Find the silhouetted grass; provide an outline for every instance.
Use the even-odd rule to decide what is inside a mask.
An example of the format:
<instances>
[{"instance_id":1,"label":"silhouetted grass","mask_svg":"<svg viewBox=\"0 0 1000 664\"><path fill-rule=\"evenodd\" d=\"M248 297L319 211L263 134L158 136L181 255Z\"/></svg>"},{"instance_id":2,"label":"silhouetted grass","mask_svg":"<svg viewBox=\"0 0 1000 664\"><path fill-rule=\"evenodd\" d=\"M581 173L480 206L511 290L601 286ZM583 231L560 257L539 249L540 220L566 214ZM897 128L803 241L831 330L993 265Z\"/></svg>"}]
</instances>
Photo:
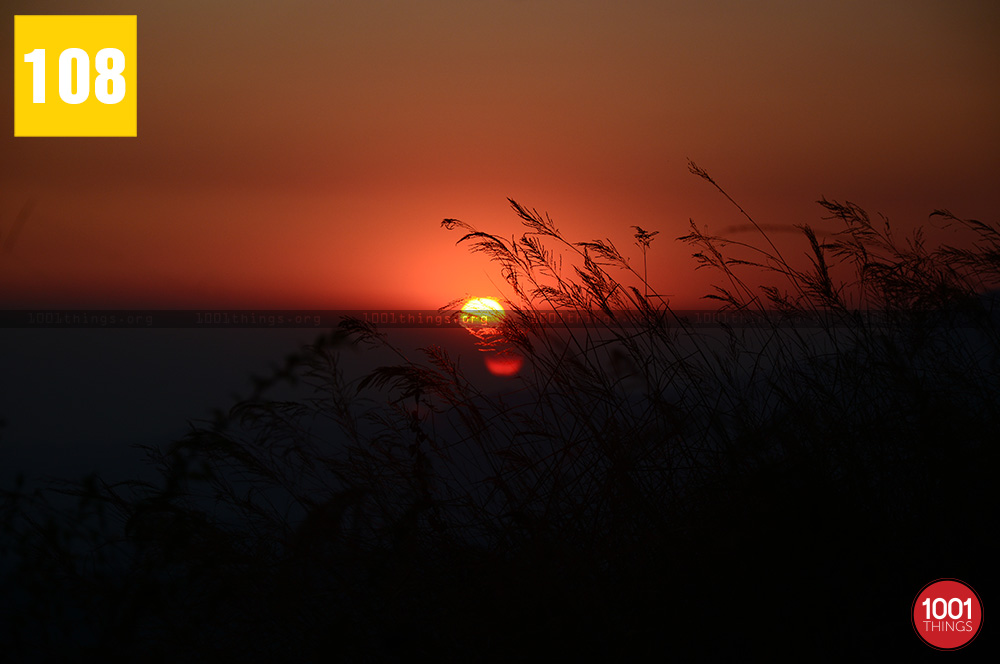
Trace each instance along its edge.
<instances>
[{"instance_id":1,"label":"silhouetted grass","mask_svg":"<svg viewBox=\"0 0 1000 664\"><path fill-rule=\"evenodd\" d=\"M548 216L510 201L526 229L520 238L503 238L450 218L442 224L495 264L513 293L504 321L481 342L515 350L527 359L516 389L501 395L484 392L441 347L412 358L376 328L353 319L290 358L273 381L297 381L307 395L290 401L269 398L269 381L260 381L258 394L164 450L147 450L164 475L161 484L108 484L97 478L62 488L80 499L78 513L48 510L45 497L15 489L4 494L5 556L16 566L5 582L13 603L2 628L13 652L72 658L82 652L146 661L389 659L507 660L545 651L563 658L583 653L609 658L730 655L799 645L815 653L923 653L905 621L914 593L933 577L957 576L973 583L987 571L995 502L989 489L1000 419L1000 337L995 299L984 296L1000 279L1000 233L997 226L938 211L931 218L964 233L955 246L927 247L920 230L903 239L857 206L823 199L819 204L839 229L825 237L807 225L800 227L804 260L791 260L738 204L759 237L754 243L707 235L694 222L685 236L701 269L714 271L719 310L751 315L754 324L699 328L678 314L645 276L656 232L633 226L644 263L640 272L610 240L570 241ZM399 360L361 375L344 375L339 354L348 343L394 354ZM691 163L692 172L726 194L706 172Z\"/></svg>"}]
</instances>

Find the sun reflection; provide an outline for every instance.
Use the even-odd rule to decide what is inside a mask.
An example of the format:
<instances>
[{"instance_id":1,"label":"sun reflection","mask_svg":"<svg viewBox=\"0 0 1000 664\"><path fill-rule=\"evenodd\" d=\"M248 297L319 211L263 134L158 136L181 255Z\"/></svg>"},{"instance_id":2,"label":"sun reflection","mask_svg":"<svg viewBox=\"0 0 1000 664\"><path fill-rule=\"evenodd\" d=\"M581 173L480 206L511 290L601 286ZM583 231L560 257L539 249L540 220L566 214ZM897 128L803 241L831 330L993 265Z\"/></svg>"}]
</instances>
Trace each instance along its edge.
<instances>
[{"instance_id":1,"label":"sun reflection","mask_svg":"<svg viewBox=\"0 0 1000 664\"><path fill-rule=\"evenodd\" d=\"M511 350L488 354L485 359L485 364L490 373L497 376L514 376L518 374L522 367L525 359Z\"/></svg>"},{"instance_id":2,"label":"sun reflection","mask_svg":"<svg viewBox=\"0 0 1000 664\"><path fill-rule=\"evenodd\" d=\"M505 315L505 311L497 299L489 297L475 297L466 301L461 310L459 321L461 325L478 339L480 348L485 355L484 361L488 371L497 376L516 376L523 366L524 358L512 349L504 342L499 326Z\"/></svg>"}]
</instances>

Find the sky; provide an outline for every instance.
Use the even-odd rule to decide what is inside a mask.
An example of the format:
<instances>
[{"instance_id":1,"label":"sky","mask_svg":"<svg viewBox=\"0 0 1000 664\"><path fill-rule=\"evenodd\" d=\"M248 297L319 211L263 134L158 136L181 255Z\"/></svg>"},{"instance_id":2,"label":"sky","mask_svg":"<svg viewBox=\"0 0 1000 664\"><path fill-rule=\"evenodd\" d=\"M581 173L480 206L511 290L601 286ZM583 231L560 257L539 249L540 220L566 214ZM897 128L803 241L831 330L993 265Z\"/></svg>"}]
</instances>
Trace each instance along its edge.
<instances>
[{"instance_id":1,"label":"sky","mask_svg":"<svg viewBox=\"0 0 1000 664\"><path fill-rule=\"evenodd\" d=\"M792 256L806 245L782 229L809 222L823 235L835 230L815 201L822 197L853 201L906 229L925 222L935 208L996 223L1000 211L1000 5L992 1L737 1L343 1L183 0L152 2L14 0L7 2L0 48L12 52L14 14L136 14L138 26L138 136L134 138L14 138L11 67L0 82L0 197L0 308L434 308L461 296L501 293L499 269L460 246L439 222L454 217L508 238L520 228L506 198L549 213L570 240L608 238L640 262L630 226L660 231L649 255L649 278L674 306L691 307L709 290L710 274L695 271L690 248L676 241L690 223L748 240L739 211L686 169L689 158L705 169L760 223L769 225Z\"/></svg>"}]
</instances>

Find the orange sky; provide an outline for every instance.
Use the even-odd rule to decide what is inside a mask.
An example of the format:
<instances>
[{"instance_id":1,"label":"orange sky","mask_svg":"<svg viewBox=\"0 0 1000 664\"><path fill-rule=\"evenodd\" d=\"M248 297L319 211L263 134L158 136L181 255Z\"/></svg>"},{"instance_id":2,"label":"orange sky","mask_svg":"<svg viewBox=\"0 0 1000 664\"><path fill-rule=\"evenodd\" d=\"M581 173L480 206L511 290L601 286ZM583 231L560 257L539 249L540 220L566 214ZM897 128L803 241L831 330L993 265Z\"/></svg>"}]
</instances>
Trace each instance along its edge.
<instances>
[{"instance_id":1,"label":"orange sky","mask_svg":"<svg viewBox=\"0 0 1000 664\"><path fill-rule=\"evenodd\" d=\"M651 279L681 307L708 291L705 274L693 274L689 248L675 242L692 217L715 233L743 222L736 211L686 169L687 157L707 168L761 224L823 223L819 197L852 200L904 227L923 221L935 207L996 222L1000 208L1000 4L985 1L811 2L530 1L322 2L293 1L9 2L0 50L13 50L13 14L138 14L138 138L13 138L12 70L0 82L0 227L0 307L308 307L321 308L436 307L465 293L490 294L500 275L484 259L454 245L456 236L439 228L440 219L453 216L504 236L518 229L505 197L548 212L573 240L609 237L637 258L629 226L661 230L650 256ZM31 200L35 206L12 246L5 250L17 213Z\"/></svg>"}]
</instances>

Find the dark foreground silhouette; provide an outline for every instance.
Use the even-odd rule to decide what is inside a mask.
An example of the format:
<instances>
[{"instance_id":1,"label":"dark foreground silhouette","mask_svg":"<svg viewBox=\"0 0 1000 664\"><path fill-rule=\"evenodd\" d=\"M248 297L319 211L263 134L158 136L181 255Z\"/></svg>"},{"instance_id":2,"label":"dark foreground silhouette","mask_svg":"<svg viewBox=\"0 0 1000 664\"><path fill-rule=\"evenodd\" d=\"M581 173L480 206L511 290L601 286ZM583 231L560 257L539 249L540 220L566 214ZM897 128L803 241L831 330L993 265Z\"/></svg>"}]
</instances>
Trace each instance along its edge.
<instances>
[{"instance_id":1,"label":"dark foreground silhouette","mask_svg":"<svg viewBox=\"0 0 1000 664\"><path fill-rule=\"evenodd\" d=\"M272 382L297 381L303 396L278 400L263 380L258 394L164 450L148 450L163 472L162 482L108 484L95 477L59 489L77 500L77 508L51 508L51 495L12 488L3 495L3 644L13 661L389 661L431 657L448 661L511 661L540 656L701 660L802 652L812 659L911 659L932 654L910 628L910 605L923 584L939 577L958 577L990 600L997 517L992 484L1000 425L1000 331L992 298L980 295L997 283L1000 249L996 227L938 212L939 218L975 236L973 249L898 242L853 205L821 202L842 227L829 241L803 227L811 256L807 269L794 268L768 240L749 257L724 254L725 244L692 228L688 241L706 266L719 271L718 304L731 311L768 312L759 324L700 332L679 318L610 242L568 243L548 218L513 203L527 233L513 242L447 219L473 249L488 254L521 299L483 343L512 346L527 359L516 389L504 395L484 393L440 347L357 376L342 375L337 355L346 344L387 348L388 341L370 326L352 320L291 357ZM532 314L538 305L588 314L585 325L567 328ZM637 228L636 241L644 257L654 234ZM779 313L813 320L809 326L791 326ZM747 282L744 269L755 270L763 287ZM986 632L968 648L988 647Z\"/></svg>"}]
</instances>

